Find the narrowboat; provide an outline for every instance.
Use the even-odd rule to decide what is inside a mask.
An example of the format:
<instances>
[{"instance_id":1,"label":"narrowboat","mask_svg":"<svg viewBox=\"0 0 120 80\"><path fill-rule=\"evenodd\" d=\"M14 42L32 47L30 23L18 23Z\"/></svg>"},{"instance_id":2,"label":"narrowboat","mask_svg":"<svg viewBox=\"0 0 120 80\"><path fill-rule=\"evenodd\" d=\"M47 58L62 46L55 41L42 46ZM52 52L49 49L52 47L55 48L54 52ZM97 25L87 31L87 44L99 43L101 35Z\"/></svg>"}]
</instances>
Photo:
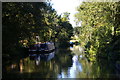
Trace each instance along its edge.
<instances>
[{"instance_id":1,"label":"narrowboat","mask_svg":"<svg viewBox=\"0 0 120 80\"><path fill-rule=\"evenodd\" d=\"M50 52L55 50L55 47L53 42L48 42L44 43L40 43L32 45L29 47L29 52L43 52L41 53L46 52Z\"/></svg>"}]
</instances>

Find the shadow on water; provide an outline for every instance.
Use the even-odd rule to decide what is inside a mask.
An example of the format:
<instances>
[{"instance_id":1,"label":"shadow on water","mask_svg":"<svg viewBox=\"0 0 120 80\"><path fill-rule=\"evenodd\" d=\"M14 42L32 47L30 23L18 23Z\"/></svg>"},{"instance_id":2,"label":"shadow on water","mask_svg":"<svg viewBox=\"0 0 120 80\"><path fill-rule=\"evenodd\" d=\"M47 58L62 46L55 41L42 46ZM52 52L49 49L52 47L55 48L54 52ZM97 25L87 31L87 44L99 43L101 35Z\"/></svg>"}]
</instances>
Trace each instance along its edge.
<instances>
[{"instance_id":1,"label":"shadow on water","mask_svg":"<svg viewBox=\"0 0 120 80\"><path fill-rule=\"evenodd\" d=\"M20 79L27 78L115 78L119 76L119 71L116 72L115 66L111 64L106 60L101 60L98 62L92 63L94 62L89 62L85 56L84 50L85 49L79 46L75 46L65 49L58 49L50 53L42 54L31 54L28 56L19 60L9 61L10 62L9 64L5 64L3 68L3 75L2 73L3 79L8 78L12 79L16 78Z\"/></svg>"},{"instance_id":2,"label":"shadow on water","mask_svg":"<svg viewBox=\"0 0 120 80\"><path fill-rule=\"evenodd\" d=\"M7 64L2 65L4 66L3 69L3 78L54 78L52 77L57 78L57 75L61 73L62 69L63 70L67 71L67 68L71 66L72 64L72 55L70 54L70 50L63 49L59 49L55 51L50 53L38 54L31 54L27 57L23 58L18 61L18 60L11 61L9 60L10 63L6 65Z\"/></svg>"}]
</instances>

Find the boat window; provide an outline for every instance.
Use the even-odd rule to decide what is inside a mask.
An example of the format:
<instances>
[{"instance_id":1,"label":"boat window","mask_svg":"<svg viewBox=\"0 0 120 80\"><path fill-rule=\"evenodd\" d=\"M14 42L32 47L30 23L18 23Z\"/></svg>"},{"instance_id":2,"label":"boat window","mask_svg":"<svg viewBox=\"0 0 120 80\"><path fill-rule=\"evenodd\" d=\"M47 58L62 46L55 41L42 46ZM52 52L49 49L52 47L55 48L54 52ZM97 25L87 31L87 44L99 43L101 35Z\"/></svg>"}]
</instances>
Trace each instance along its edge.
<instances>
[{"instance_id":1,"label":"boat window","mask_svg":"<svg viewBox=\"0 0 120 80\"><path fill-rule=\"evenodd\" d=\"M45 44L41 44L40 47L42 48L46 48L48 46Z\"/></svg>"}]
</instances>

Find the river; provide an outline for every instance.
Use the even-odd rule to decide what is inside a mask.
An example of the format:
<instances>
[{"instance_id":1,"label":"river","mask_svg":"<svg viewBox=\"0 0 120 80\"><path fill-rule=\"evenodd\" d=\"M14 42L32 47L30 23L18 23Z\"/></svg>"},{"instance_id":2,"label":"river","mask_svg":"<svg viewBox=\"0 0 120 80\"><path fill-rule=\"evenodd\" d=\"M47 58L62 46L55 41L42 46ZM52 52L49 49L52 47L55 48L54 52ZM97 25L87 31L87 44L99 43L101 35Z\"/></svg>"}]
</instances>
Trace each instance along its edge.
<instances>
[{"instance_id":1,"label":"river","mask_svg":"<svg viewBox=\"0 0 120 80\"><path fill-rule=\"evenodd\" d=\"M66 49L56 49L55 51L48 54L36 54L30 55L19 60L11 61L10 61L4 65L3 64L3 69L2 74L3 78L12 78L10 79L19 78L19 79L26 78L112 78L119 77L120 72L116 70L114 66L108 63L108 61L104 59L102 62L104 63L93 62L89 62L85 56L84 49L80 46L74 46Z\"/></svg>"}]
</instances>

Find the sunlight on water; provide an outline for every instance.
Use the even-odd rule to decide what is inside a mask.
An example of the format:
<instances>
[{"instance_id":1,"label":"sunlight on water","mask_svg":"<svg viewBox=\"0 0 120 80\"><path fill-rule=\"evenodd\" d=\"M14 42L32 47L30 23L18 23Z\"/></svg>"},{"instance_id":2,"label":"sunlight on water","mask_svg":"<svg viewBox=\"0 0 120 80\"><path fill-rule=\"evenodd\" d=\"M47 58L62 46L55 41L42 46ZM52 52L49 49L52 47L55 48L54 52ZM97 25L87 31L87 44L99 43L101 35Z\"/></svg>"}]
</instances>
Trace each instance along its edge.
<instances>
[{"instance_id":1,"label":"sunlight on water","mask_svg":"<svg viewBox=\"0 0 120 80\"><path fill-rule=\"evenodd\" d=\"M68 74L66 76L66 73L65 75L63 71L62 74L57 77L59 78L76 78L77 76L76 75L84 70L82 70L82 65L79 61L78 59L83 57L82 56L82 55L77 56L79 55L74 55L72 58L72 63L73 61L72 66L73 67L69 67L68 70ZM70 47L70 50L74 52L75 50L79 52L77 53L82 53L83 49L82 47L78 46L72 46L74 47Z\"/></svg>"},{"instance_id":2,"label":"sunlight on water","mask_svg":"<svg viewBox=\"0 0 120 80\"><path fill-rule=\"evenodd\" d=\"M19 78L37 78L98 78L102 76L105 77L110 77L110 70L114 70L113 69L109 69L108 65L105 60L104 62L103 60L104 64L104 65L93 64L92 62L88 62L87 58L86 58L84 53L83 52L84 49L80 46L74 46L67 49L59 49L56 51L50 53L40 54L30 54L28 57L21 59L17 62L11 61L12 64L10 65L5 65L5 69L3 73L3 77L14 78L14 77ZM103 74L100 74L101 73Z\"/></svg>"},{"instance_id":3,"label":"sunlight on water","mask_svg":"<svg viewBox=\"0 0 120 80\"><path fill-rule=\"evenodd\" d=\"M79 64L78 57L76 54L74 57L73 55L72 61L73 59L73 64L69 71L70 71L70 78L76 78L76 74L79 72L82 72L82 66L80 62Z\"/></svg>"}]
</instances>

